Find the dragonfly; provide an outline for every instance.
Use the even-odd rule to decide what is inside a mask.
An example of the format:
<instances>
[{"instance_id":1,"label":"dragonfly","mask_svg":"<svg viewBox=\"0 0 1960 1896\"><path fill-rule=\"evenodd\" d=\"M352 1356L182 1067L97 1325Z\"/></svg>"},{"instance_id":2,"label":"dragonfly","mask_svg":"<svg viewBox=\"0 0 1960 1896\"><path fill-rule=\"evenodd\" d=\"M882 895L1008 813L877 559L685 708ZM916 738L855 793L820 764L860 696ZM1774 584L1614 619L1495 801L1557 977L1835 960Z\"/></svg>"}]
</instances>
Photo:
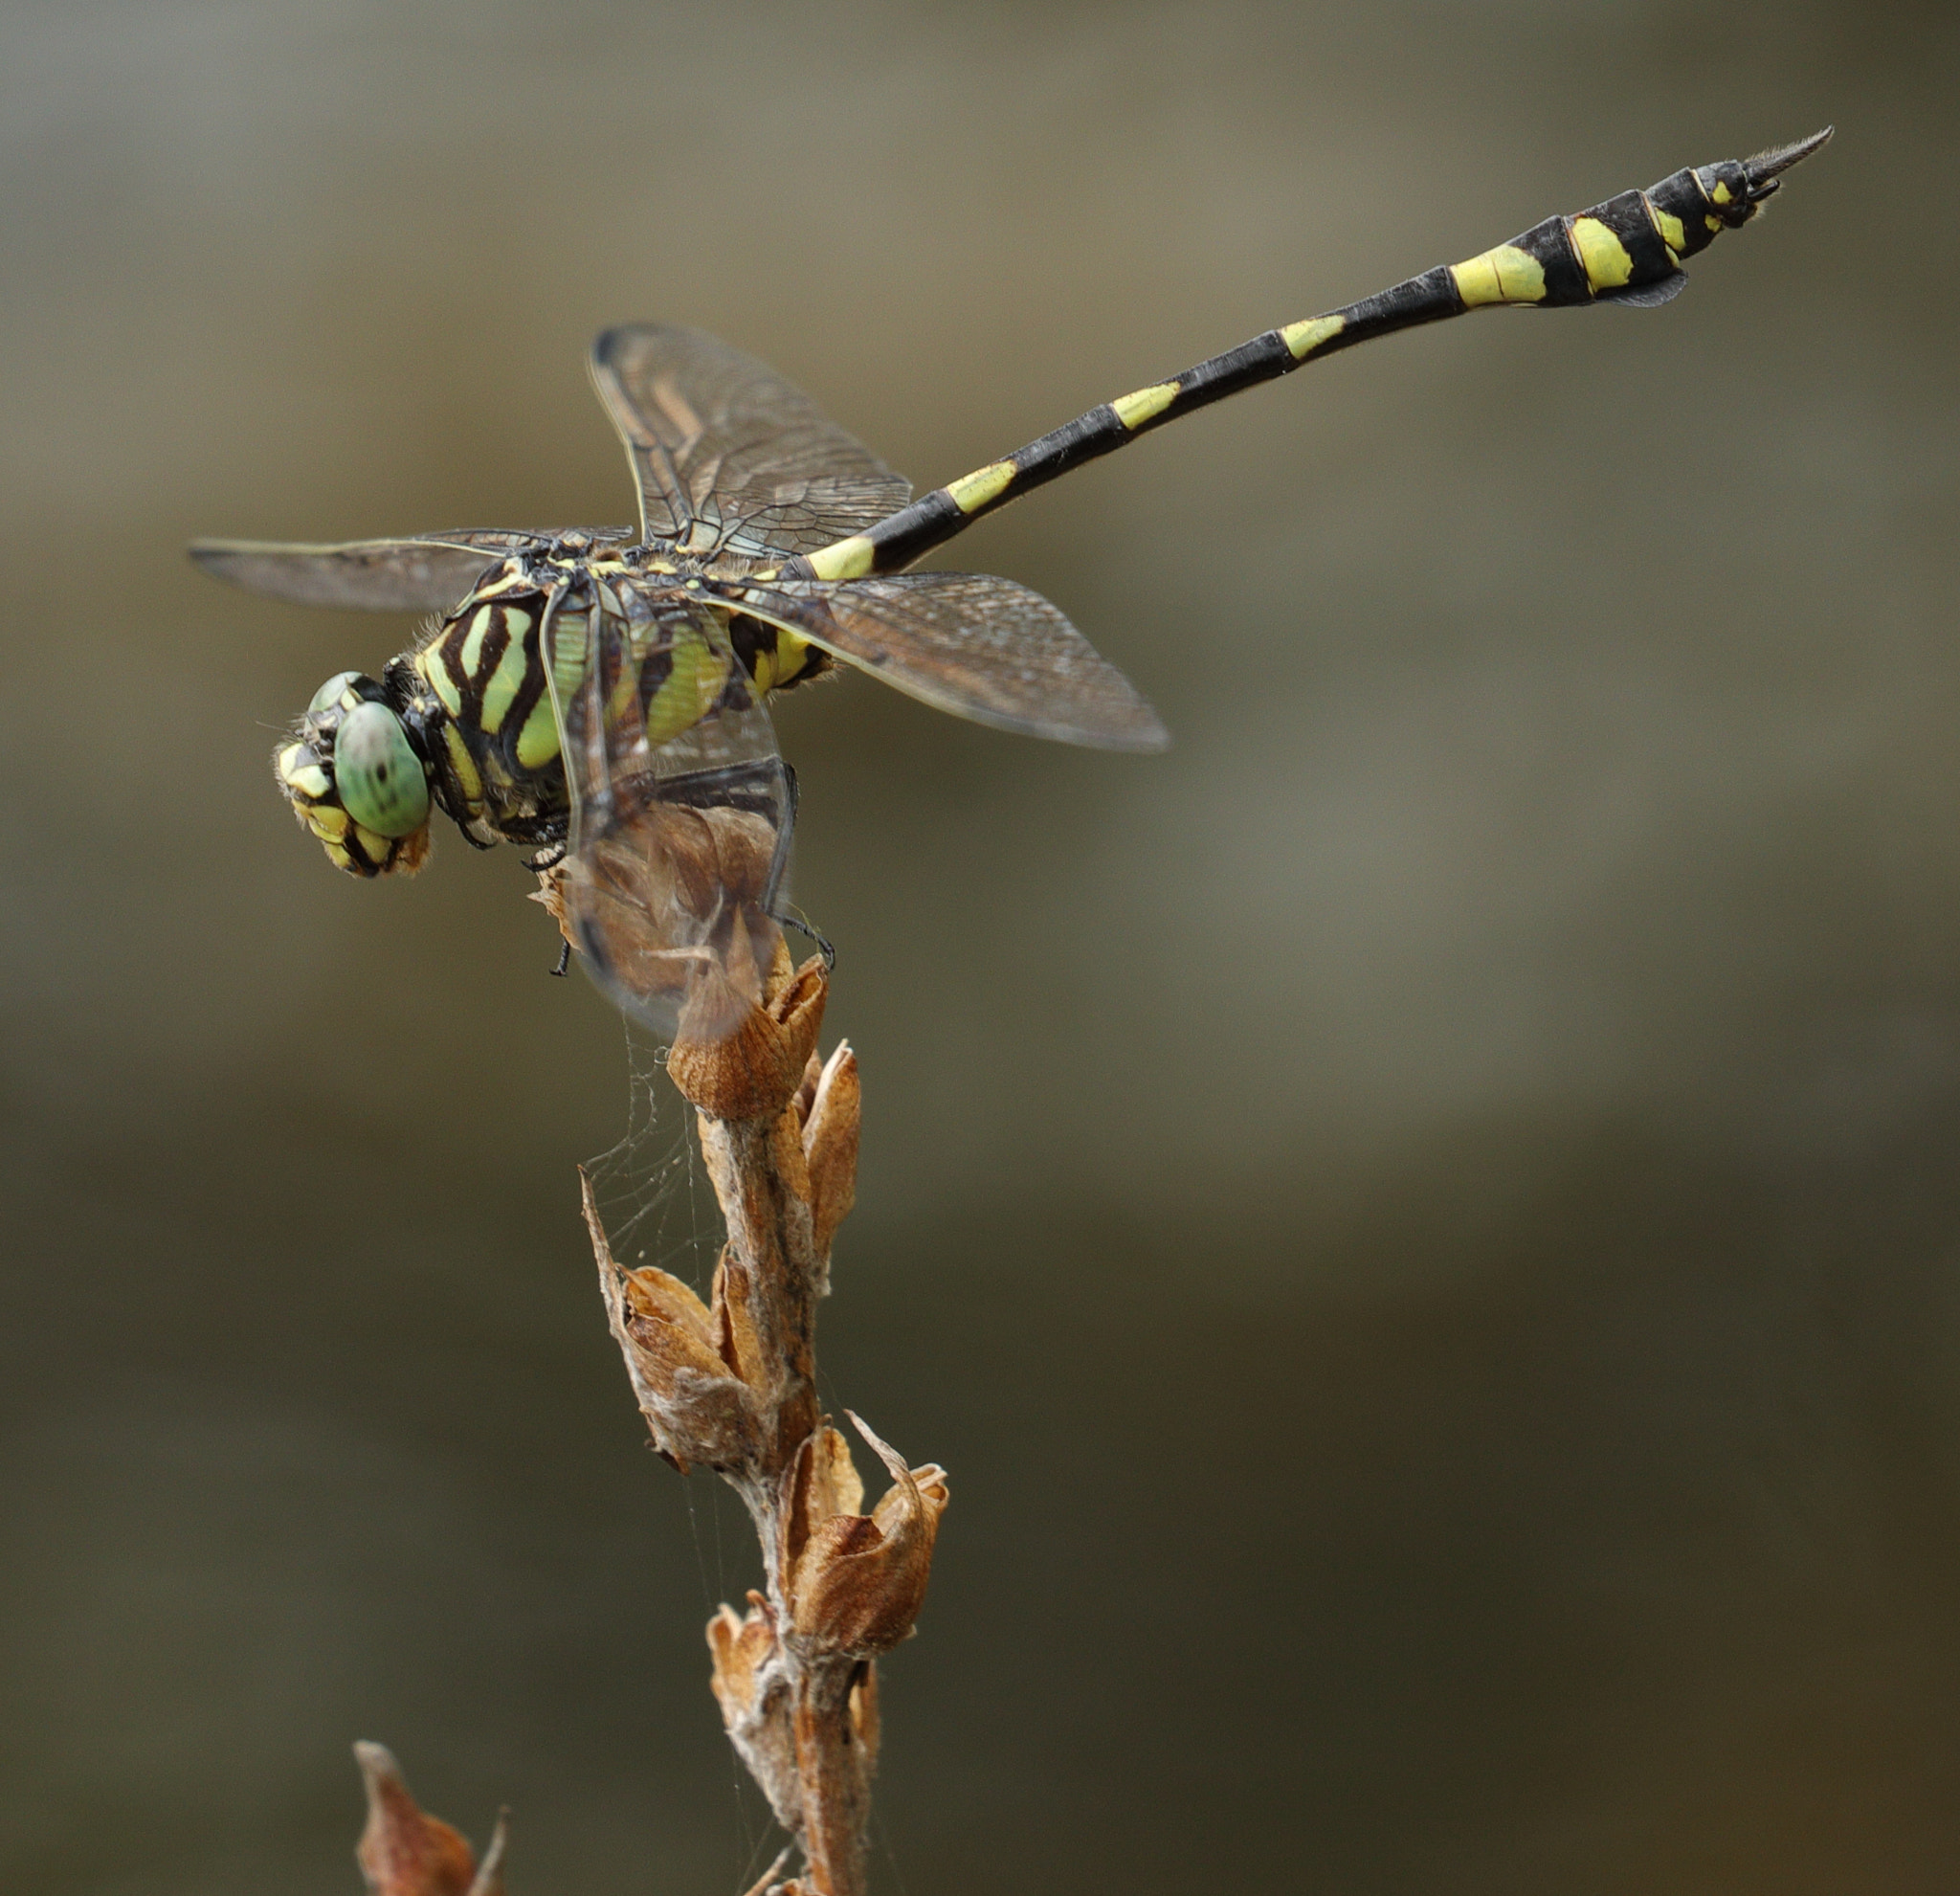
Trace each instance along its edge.
<instances>
[{"instance_id":1,"label":"dragonfly","mask_svg":"<svg viewBox=\"0 0 1960 1896\"><path fill-rule=\"evenodd\" d=\"M701 331L651 323L608 329L590 352L594 387L627 451L639 498L637 527L448 530L327 546L202 540L189 552L208 573L294 603L434 613L421 637L374 676L344 671L324 683L273 760L279 788L336 867L360 877L415 872L429 854L432 811L440 809L476 846L530 845L590 972L619 1006L661 1030L709 1038L737 1027L781 958L796 785L776 746L766 701L844 663L951 714L1036 737L1121 750L1156 750L1169 741L1155 711L1052 603L1010 578L909 568L991 513L1067 472L1210 404L1373 338L1481 309L1660 305L1685 287L1684 260L1755 217L1790 169L1833 136L1830 129L1749 158L1687 168L1337 309L1292 323L1110 402L924 496L763 363Z\"/></svg>"}]
</instances>

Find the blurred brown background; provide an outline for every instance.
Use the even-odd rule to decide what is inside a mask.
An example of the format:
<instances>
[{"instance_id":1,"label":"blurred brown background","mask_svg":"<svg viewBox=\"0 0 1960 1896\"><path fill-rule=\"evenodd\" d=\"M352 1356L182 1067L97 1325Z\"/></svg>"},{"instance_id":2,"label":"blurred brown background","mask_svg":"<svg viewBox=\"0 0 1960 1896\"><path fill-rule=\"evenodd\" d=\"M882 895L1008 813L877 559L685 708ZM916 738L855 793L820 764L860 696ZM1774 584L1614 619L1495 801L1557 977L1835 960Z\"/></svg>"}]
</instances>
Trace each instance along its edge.
<instances>
[{"instance_id":1,"label":"blurred brown background","mask_svg":"<svg viewBox=\"0 0 1960 1896\"><path fill-rule=\"evenodd\" d=\"M1071 753L956 725L861 680L795 695L779 723L807 792L798 894L842 950L830 1019L865 1061L867 1153L824 1330L832 1395L955 1482L924 1636L890 1662L878 1878L886 1891L1930 1892L1960 1888L1960 651L1955 622L1956 12L1947 5L851 6L83 4L11 9L0 33L5 248L5 1044L0 1883L10 1891L168 1896L350 1891L357 1735L395 1746L422 1800L481 1838L500 1800L516 1808L514 1892L736 1891L762 1843L706 1694L702 1619L753 1576L742 1524L645 1453L578 1230L572 1163L613 1145L634 1103L620 1026L586 984L546 979L554 946L513 852L479 859L450 832L417 883L357 887L293 829L267 774L273 735L332 670L385 660L409 625L265 605L202 581L179 551L198 532L298 538L628 516L630 485L582 369L590 333L630 317L699 323L770 360L924 486L1202 355L1677 168L1838 124L1761 225L1719 243L1667 311L1486 317L1346 355L1068 480L956 549L1054 596L1159 703L1179 744L1155 761ZM635 1159L672 1173L661 1257L706 1218L668 1097Z\"/></svg>"}]
</instances>

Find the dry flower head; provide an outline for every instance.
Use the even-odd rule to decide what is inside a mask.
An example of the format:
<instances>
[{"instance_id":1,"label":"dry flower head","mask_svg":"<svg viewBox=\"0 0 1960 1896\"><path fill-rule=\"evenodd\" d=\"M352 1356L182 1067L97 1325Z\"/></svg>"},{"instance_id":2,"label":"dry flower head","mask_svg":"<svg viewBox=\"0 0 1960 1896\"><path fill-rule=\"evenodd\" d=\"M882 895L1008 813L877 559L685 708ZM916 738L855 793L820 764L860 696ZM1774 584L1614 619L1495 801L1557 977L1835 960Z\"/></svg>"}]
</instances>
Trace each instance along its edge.
<instances>
[{"instance_id":1,"label":"dry flower head","mask_svg":"<svg viewBox=\"0 0 1960 1896\"><path fill-rule=\"evenodd\" d=\"M469 1842L450 1825L422 1812L411 1796L392 1753L379 1744L363 1741L353 1747L368 1795L368 1819L356 1851L357 1862L373 1896L503 1896L501 1866L507 1828L501 1816L481 1863L477 1865Z\"/></svg>"}]
</instances>

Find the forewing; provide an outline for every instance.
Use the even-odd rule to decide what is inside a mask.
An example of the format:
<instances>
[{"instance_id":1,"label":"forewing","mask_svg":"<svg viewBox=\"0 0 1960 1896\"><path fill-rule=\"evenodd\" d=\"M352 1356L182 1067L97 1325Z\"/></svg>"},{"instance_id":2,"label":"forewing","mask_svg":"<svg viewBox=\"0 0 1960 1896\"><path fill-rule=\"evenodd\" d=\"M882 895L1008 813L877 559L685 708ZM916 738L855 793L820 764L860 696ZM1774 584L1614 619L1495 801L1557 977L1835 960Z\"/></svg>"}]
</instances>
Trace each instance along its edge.
<instances>
[{"instance_id":1,"label":"forewing","mask_svg":"<svg viewBox=\"0 0 1960 1896\"><path fill-rule=\"evenodd\" d=\"M415 536L325 545L205 540L190 544L189 558L208 573L256 593L299 604L387 611L445 611L466 595L488 567L523 548L545 545L565 530L454 529ZM595 539L629 537L629 528L587 528Z\"/></svg>"},{"instance_id":2,"label":"forewing","mask_svg":"<svg viewBox=\"0 0 1960 1896\"><path fill-rule=\"evenodd\" d=\"M1102 658L1057 608L1033 591L1002 577L932 571L833 583L808 582L747 590L745 609L787 626L835 656L941 710L1024 734L1102 748L1154 751L1168 745L1169 735L1156 714L1122 673Z\"/></svg>"},{"instance_id":3,"label":"forewing","mask_svg":"<svg viewBox=\"0 0 1960 1896\"><path fill-rule=\"evenodd\" d=\"M766 365L701 331L644 323L608 330L594 344L590 366L598 392L628 449L638 487L644 537L673 541L697 555L727 550L758 557L810 551L870 526L905 503L911 486Z\"/></svg>"},{"instance_id":4,"label":"forewing","mask_svg":"<svg viewBox=\"0 0 1960 1896\"><path fill-rule=\"evenodd\" d=\"M603 587L554 613L548 641L573 819L560 892L573 937L595 982L623 1011L676 1037L713 1041L737 1030L760 998L781 937L773 914L784 896L793 815L789 782L769 724L719 620L692 601L651 599ZM573 639L583 643L585 658L574 679L569 658Z\"/></svg>"}]
</instances>

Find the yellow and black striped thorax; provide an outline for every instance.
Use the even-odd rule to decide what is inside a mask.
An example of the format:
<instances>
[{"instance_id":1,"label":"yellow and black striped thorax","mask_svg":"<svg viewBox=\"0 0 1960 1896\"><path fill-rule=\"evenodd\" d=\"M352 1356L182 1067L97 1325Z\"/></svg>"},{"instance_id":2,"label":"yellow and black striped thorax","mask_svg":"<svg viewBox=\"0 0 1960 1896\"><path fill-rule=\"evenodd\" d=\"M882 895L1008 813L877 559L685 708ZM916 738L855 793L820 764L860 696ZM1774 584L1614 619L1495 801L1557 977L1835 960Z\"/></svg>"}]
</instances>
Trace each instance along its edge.
<instances>
[{"instance_id":1,"label":"yellow and black striped thorax","mask_svg":"<svg viewBox=\"0 0 1960 1896\"><path fill-rule=\"evenodd\" d=\"M435 800L477 845L553 843L565 838L569 815L556 708L568 703L584 682L595 611L612 622L617 647L629 657L627 687L639 696L637 722L656 746L679 735L707 714L730 688L736 665L758 695L791 687L830 667L828 657L793 635L739 611L739 579L715 573L657 544L590 559L558 556L512 558L494 570L412 650L387 670L387 691L428 770ZM662 604L682 601L711 613L726 636L718 642L661 613Z\"/></svg>"}]
</instances>

